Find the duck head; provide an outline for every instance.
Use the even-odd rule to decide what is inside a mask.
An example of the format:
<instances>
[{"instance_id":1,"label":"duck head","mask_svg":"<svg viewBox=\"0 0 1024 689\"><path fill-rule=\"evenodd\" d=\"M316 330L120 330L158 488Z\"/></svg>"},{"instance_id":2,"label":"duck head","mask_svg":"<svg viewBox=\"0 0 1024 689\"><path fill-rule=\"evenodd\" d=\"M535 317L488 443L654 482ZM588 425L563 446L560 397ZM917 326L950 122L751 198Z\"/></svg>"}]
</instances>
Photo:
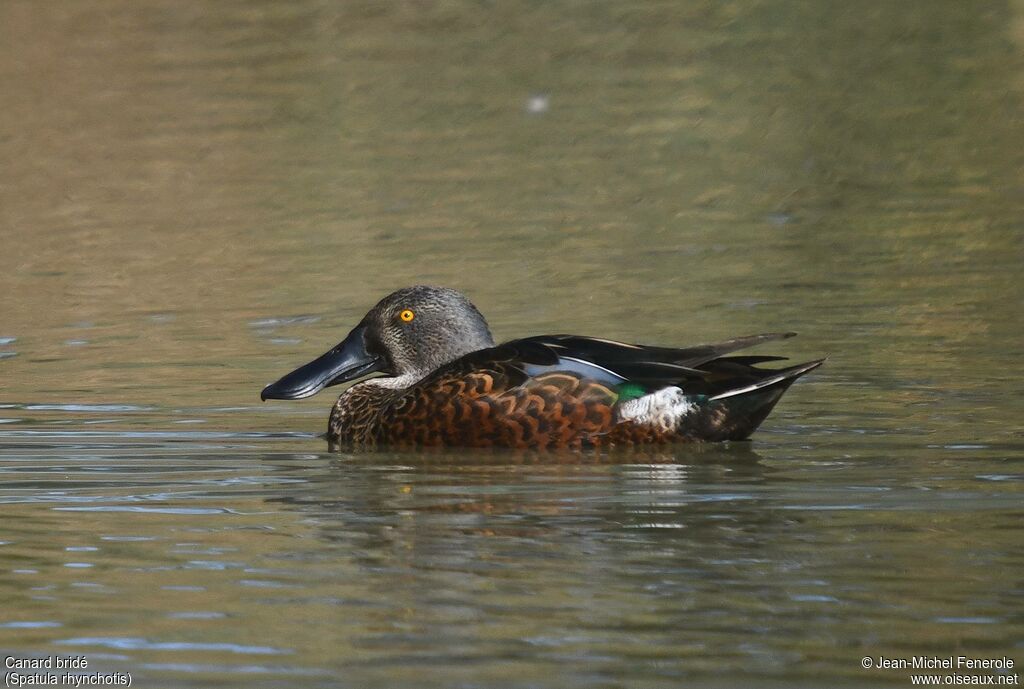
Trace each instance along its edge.
<instances>
[{"instance_id":1,"label":"duck head","mask_svg":"<svg viewBox=\"0 0 1024 689\"><path fill-rule=\"evenodd\" d=\"M314 395L326 387L345 383L375 373L381 373L404 386L413 383L439 367L471 352L493 346L494 342L484 318L465 296L453 289L423 286L414 286L393 292L374 306L344 340L323 355L291 372L262 390L261 399L300 399Z\"/></svg>"}]
</instances>

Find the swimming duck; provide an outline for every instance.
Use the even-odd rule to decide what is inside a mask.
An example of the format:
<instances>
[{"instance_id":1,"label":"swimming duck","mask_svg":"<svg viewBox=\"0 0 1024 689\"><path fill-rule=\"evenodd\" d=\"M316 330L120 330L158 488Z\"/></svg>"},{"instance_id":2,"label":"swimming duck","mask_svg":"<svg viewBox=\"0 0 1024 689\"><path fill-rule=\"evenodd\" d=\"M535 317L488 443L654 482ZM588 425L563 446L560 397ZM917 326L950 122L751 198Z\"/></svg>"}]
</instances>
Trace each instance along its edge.
<instances>
[{"instance_id":1,"label":"swimming duck","mask_svg":"<svg viewBox=\"0 0 1024 689\"><path fill-rule=\"evenodd\" d=\"M677 441L744 440L760 425L786 390L799 377L823 364L824 359L777 369L757 369L754 364L785 359L773 356L722 356L760 343L792 337L794 332L763 334L681 349L645 346L575 335L545 335L513 340L496 346L484 317L462 293L448 288L418 286L397 290L378 302L338 346L262 389L262 400L307 398L328 387L379 374L352 385L340 395L330 414L327 437L332 446L442 446L548 448L649 444Z\"/></svg>"}]
</instances>

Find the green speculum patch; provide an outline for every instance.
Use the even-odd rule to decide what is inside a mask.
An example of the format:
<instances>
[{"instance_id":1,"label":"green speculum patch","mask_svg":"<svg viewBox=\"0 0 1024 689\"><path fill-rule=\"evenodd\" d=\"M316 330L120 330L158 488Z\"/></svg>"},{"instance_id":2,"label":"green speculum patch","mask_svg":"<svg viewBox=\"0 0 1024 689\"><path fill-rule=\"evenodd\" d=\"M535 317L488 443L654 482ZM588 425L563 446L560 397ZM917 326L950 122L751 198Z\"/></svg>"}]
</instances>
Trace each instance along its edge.
<instances>
[{"instance_id":1,"label":"green speculum patch","mask_svg":"<svg viewBox=\"0 0 1024 689\"><path fill-rule=\"evenodd\" d=\"M631 382L626 382L618 386L617 390L619 397L618 402L625 402L642 397L648 394L648 390L643 386L637 383Z\"/></svg>"}]
</instances>

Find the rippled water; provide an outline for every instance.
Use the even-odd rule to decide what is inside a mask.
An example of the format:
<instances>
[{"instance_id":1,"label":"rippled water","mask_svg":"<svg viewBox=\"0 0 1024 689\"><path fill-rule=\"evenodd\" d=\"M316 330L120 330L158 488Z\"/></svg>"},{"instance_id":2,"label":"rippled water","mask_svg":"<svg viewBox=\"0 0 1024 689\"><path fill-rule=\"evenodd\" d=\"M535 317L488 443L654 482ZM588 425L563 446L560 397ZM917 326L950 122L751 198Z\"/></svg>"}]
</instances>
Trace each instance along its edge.
<instances>
[{"instance_id":1,"label":"rippled water","mask_svg":"<svg viewBox=\"0 0 1024 689\"><path fill-rule=\"evenodd\" d=\"M83 2L6 4L0 7L0 241L0 645L6 657L86 656L90 669L130 672L137 686L751 686L909 685L908 671L861 669L863 655L1009 657L1024 664L1022 338L1024 4L658 3L596 4ZM793 388L751 443L570 455L465 452L330 454L322 438L331 395L296 403L259 403L261 386L332 345L387 291L422 281L467 290L500 338L565 331L662 344L685 344L774 329L802 334L774 349L800 360L830 354L829 363Z\"/></svg>"}]
</instances>

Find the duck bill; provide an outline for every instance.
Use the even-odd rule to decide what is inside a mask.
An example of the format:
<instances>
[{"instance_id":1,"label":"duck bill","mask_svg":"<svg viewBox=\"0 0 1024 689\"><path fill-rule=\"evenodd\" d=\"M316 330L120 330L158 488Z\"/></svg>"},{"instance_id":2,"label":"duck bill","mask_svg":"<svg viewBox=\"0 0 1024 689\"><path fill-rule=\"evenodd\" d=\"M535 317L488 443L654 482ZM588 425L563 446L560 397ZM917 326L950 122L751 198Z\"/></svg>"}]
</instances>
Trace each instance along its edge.
<instances>
[{"instance_id":1,"label":"duck bill","mask_svg":"<svg viewBox=\"0 0 1024 689\"><path fill-rule=\"evenodd\" d=\"M325 354L287 374L277 381L265 387L261 393L261 400L275 399L290 400L306 398L316 394L326 387L344 383L384 369L385 364L382 358L371 354L367 351L365 341L365 327L359 325L344 340Z\"/></svg>"}]
</instances>

